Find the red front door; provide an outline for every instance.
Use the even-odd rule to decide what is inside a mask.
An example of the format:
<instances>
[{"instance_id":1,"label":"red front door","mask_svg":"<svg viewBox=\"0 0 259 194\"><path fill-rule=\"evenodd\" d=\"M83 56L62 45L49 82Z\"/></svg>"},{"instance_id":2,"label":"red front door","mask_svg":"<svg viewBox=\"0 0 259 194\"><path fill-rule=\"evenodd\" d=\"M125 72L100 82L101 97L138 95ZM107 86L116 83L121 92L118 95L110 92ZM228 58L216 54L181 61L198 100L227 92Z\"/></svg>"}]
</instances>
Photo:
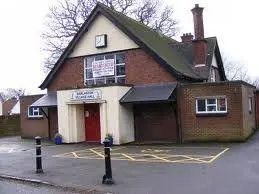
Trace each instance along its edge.
<instances>
[{"instance_id":1,"label":"red front door","mask_svg":"<svg viewBox=\"0 0 259 194\"><path fill-rule=\"evenodd\" d=\"M85 104L84 111L85 109L85 131L86 141L100 142L100 119L99 104Z\"/></svg>"}]
</instances>

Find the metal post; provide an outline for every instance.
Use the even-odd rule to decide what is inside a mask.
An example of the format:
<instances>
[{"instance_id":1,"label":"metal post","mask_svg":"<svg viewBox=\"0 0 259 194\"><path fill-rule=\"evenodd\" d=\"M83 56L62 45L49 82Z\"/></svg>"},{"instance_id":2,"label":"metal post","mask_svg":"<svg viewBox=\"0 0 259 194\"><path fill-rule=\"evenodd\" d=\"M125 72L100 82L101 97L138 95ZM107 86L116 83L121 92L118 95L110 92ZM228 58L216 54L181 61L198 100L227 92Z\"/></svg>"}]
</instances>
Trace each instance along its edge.
<instances>
[{"instance_id":1,"label":"metal post","mask_svg":"<svg viewBox=\"0 0 259 194\"><path fill-rule=\"evenodd\" d=\"M42 163L41 148L41 138L42 137L39 136L35 137L36 143L36 173L43 173L42 167Z\"/></svg>"},{"instance_id":2,"label":"metal post","mask_svg":"<svg viewBox=\"0 0 259 194\"><path fill-rule=\"evenodd\" d=\"M110 140L106 139L105 139L103 143L104 143L104 147L105 161L105 175L103 177L102 184L113 184L114 182L112 178L111 160L110 155Z\"/></svg>"}]
</instances>

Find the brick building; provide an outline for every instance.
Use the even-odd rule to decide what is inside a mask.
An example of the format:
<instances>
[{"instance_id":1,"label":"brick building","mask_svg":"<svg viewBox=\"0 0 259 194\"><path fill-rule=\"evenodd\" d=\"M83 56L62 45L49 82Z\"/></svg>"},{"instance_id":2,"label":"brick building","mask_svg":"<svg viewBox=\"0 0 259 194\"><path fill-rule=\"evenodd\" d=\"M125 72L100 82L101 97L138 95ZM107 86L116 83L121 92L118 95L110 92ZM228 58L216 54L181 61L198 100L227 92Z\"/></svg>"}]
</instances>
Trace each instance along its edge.
<instances>
[{"instance_id":1,"label":"brick building","mask_svg":"<svg viewBox=\"0 0 259 194\"><path fill-rule=\"evenodd\" d=\"M4 115L6 116L11 114L12 113L12 109L16 106L16 104L20 102L15 98L10 98L12 99L9 99L5 101L4 100L1 104L2 109L1 113L3 113L0 115Z\"/></svg>"},{"instance_id":2,"label":"brick building","mask_svg":"<svg viewBox=\"0 0 259 194\"><path fill-rule=\"evenodd\" d=\"M121 144L131 142L175 142L221 140L243 140L249 136L255 127L255 87L241 81L227 82L216 37L204 38L202 8L197 4L192 10L194 21L194 36L189 33L183 34L181 42L171 39L128 17L109 8L102 4L98 3L90 15L40 86L41 89L47 89L48 93L31 104L27 109L34 108L31 113L40 116L40 109L48 119L47 129L49 138L57 131L61 134L65 143L80 142L84 141L91 142L102 142L107 134L112 134L115 144ZM28 124L32 121L25 118L20 121ZM25 131L31 131L22 124ZM21 107L24 111L27 107Z\"/></svg>"}]
</instances>

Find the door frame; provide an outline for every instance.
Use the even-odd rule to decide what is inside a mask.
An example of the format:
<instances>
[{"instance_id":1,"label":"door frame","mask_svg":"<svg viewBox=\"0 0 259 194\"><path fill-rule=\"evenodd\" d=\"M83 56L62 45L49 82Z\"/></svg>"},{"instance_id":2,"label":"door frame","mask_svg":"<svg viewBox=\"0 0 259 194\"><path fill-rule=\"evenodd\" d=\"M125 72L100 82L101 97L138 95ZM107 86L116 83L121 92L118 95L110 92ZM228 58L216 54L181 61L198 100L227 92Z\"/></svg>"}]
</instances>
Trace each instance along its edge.
<instances>
[{"instance_id":1,"label":"door frame","mask_svg":"<svg viewBox=\"0 0 259 194\"><path fill-rule=\"evenodd\" d=\"M101 142L101 120L100 107L100 103L84 103L84 122L85 138L85 142ZM87 106L94 106L92 107L97 106L98 108L98 119L99 117L98 121L99 119L98 123L99 129L98 140L87 140L87 134L86 119L86 114L85 114L87 110L86 109Z\"/></svg>"}]
</instances>

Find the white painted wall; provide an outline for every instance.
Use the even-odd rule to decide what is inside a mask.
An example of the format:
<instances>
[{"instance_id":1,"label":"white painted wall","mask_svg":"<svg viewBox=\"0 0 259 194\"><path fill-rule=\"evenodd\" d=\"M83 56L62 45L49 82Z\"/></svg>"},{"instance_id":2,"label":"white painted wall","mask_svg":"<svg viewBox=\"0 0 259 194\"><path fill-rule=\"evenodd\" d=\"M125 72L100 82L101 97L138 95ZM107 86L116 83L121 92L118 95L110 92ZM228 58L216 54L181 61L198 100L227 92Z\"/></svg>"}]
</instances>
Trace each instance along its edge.
<instances>
[{"instance_id":1,"label":"white painted wall","mask_svg":"<svg viewBox=\"0 0 259 194\"><path fill-rule=\"evenodd\" d=\"M139 48L139 46L133 41L124 33L103 15L99 15L91 25L88 30L77 44L74 49L74 50L70 55L69 57L75 57L88 55L114 51L130 49L135 48ZM95 37L96 35L100 35L103 34L107 34L107 47L105 48L96 48L95 45Z\"/></svg>"},{"instance_id":2,"label":"white painted wall","mask_svg":"<svg viewBox=\"0 0 259 194\"><path fill-rule=\"evenodd\" d=\"M3 109L2 111L3 107L3 103L0 99L0 116L4 115L3 114Z\"/></svg>"},{"instance_id":3,"label":"white painted wall","mask_svg":"<svg viewBox=\"0 0 259 194\"><path fill-rule=\"evenodd\" d=\"M17 102L14 106L10 111L10 115L19 114L20 114L20 101L17 101Z\"/></svg>"},{"instance_id":4,"label":"white painted wall","mask_svg":"<svg viewBox=\"0 0 259 194\"><path fill-rule=\"evenodd\" d=\"M131 106L124 106L119 104L120 98L131 88L124 86L112 86L108 87L93 88L101 91L102 101L99 101L100 107L100 115L101 137L101 141L102 143L107 133L112 133L114 140L114 144L119 144L134 141L134 127L133 114ZM85 141L84 111L84 107L83 103L90 103L86 102L78 101L76 102L71 100L72 93L78 90L64 90L57 92L58 108L58 114L59 132L63 136L63 140L65 143L69 143ZM90 89L78 89L79 91L92 90Z\"/></svg>"},{"instance_id":5,"label":"white painted wall","mask_svg":"<svg viewBox=\"0 0 259 194\"><path fill-rule=\"evenodd\" d=\"M119 143L121 144L134 141L134 136L135 138L134 131L134 117L133 108L132 104L125 104L120 106L119 107L119 138L120 142ZM126 91L124 88L118 91L120 93L117 95L122 97L128 90Z\"/></svg>"},{"instance_id":6,"label":"white painted wall","mask_svg":"<svg viewBox=\"0 0 259 194\"><path fill-rule=\"evenodd\" d=\"M84 108L83 104L76 104L70 105L72 104L66 104L69 100L71 96L69 92L67 91L63 91L65 92L57 92L57 96L58 114L58 124L59 122L58 128L59 132L62 136L63 142L67 143L80 142L85 141L84 119Z\"/></svg>"},{"instance_id":7,"label":"white painted wall","mask_svg":"<svg viewBox=\"0 0 259 194\"><path fill-rule=\"evenodd\" d=\"M216 59L215 52L213 55L212 62L212 66L217 67L218 67L218 65Z\"/></svg>"}]
</instances>

